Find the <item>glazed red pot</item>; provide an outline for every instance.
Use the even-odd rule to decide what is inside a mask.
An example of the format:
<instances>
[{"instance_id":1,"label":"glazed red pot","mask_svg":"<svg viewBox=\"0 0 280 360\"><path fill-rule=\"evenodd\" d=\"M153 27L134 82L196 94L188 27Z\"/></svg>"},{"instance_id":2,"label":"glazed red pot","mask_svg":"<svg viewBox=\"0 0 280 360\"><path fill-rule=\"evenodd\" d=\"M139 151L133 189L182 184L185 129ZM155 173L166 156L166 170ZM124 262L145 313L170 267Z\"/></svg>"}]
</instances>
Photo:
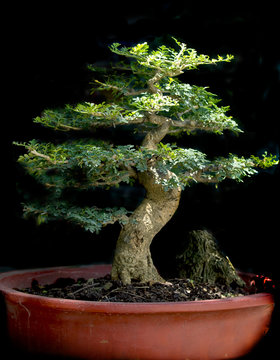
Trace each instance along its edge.
<instances>
[{"instance_id":1,"label":"glazed red pot","mask_svg":"<svg viewBox=\"0 0 280 360\"><path fill-rule=\"evenodd\" d=\"M35 278L42 284L52 283L59 277L84 278L100 277L110 272L111 268L108 264L73 268L57 268L8 272L0 275L0 290L4 295L6 307L8 332L11 339L15 345L29 352L60 355L83 359L166 359L170 360L183 359L231 359L239 357L250 351L268 330L274 305L273 295L266 293L216 300L210 300L168 303L124 303L96 302L50 298L31 295L14 290L14 288L29 287ZM243 274L247 278L251 276Z\"/></svg>"}]
</instances>

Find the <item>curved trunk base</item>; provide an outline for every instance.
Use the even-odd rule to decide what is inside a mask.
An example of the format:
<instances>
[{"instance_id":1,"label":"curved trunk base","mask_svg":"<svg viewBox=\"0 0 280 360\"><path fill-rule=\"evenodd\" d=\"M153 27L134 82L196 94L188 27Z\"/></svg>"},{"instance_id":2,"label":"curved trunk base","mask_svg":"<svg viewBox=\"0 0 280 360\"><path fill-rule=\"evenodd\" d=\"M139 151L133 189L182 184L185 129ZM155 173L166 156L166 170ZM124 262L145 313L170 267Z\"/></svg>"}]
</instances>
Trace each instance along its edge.
<instances>
[{"instance_id":1,"label":"curved trunk base","mask_svg":"<svg viewBox=\"0 0 280 360\"><path fill-rule=\"evenodd\" d=\"M144 186L147 191L145 199L143 201L131 216L128 223L124 225L121 231L117 242L111 275L114 280L119 279L125 284L131 283L131 280L139 280L142 282L166 282L158 273L154 265L151 257L150 248L151 243L154 237L166 224L173 216L179 205L181 190L180 188L170 189L165 191L161 185L155 183L155 170L151 168L150 170L139 175L140 183Z\"/></svg>"},{"instance_id":2,"label":"curved trunk base","mask_svg":"<svg viewBox=\"0 0 280 360\"><path fill-rule=\"evenodd\" d=\"M121 280L122 284L127 284L131 283L131 280L138 280L143 283L148 282L152 283L157 282L166 282L159 274L153 263L149 249L146 253L141 254L133 255L129 252L122 252L121 256L116 255L113 264L111 275L113 280Z\"/></svg>"}]
</instances>

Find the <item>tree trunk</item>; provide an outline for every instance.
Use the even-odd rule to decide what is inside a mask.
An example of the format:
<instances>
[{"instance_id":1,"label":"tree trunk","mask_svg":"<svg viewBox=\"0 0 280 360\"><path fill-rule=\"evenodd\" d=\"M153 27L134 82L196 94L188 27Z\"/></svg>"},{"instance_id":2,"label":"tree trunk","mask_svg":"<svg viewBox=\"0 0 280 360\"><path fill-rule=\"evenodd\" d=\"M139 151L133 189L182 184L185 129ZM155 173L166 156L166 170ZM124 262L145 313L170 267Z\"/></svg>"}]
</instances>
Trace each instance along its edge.
<instances>
[{"instance_id":1,"label":"tree trunk","mask_svg":"<svg viewBox=\"0 0 280 360\"><path fill-rule=\"evenodd\" d=\"M154 237L165 225L173 216L179 205L181 189L177 188L165 191L161 185L154 182L159 175L152 166L147 172L139 174L139 180L146 190L146 195L143 201L130 217L129 222L122 228L117 242L111 275L114 280L119 279L125 284L129 284L134 279L143 282L164 282L164 279L160 276L155 267L151 258L150 247L152 241ZM171 173L167 176L174 176Z\"/></svg>"}]
</instances>

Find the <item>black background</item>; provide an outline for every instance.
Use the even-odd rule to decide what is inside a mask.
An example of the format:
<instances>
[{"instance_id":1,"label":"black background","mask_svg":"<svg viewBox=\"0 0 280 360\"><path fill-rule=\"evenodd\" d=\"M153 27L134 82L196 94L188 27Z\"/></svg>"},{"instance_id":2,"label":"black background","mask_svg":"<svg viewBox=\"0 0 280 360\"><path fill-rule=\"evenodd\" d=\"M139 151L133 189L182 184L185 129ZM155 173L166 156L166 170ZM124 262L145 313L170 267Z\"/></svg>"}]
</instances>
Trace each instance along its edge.
<instances>
[{"instance_id":1,"label":"black background","mask_svg":"<svg viewBox=\"0 0 280 360\"><path fill-rule=\"evenodd\" d=\"M174 36L200 52L214 56L230 53L235 56L234 62L213 69L209 67L185 74L182 79L193 84L207 86L222 99L222 105L230 105L232 116L237 119L245 133L237 137L229 133L222 136L206 134L180 139L179 144L186 147L195 147L211 156L224 155L230 152L241 155L260 154L266 151L279 155L279 94L280 72L278 8L269 3L235 5L231 3L175 1L148 2L142 0L141 4L122 2L89 3L84 1L80 6L73 3L58 7L48 2L9 10L11 21L6 27L7 49L2 57L7 63L3 68L8 84L5 90L7 97L7 113L2 120L7 125L2 132L2 159L8 162L1 170L1 177L5 185L2 189L2 207L4 211L0 259L0 269L25 268L107 262L111 261L116 240L120 229L118 225L108 226L98 235L93 235L68 224L54 223L38 227L35 222L22 220L20 202L26 200L26 193L40 193L40 189L23 171L16 163L20 151L11 145L13 140L24 141L34 138L50 139L56 136L52 131L40 128L32 123L32 119L46 109L86 100L94 101L88 90L94 75L87 70L87 64L106 61L114 59L107 46L116 41L129 46L145 41L168 41L168 35ZM172 220L155 239L152 248L154 260L160 270L172 264L173 250L190 229L205 227L213 232L222 248L231 259L234 265L242 270L264 274L274 279L280 289L279 256L279 184L280 174L279 165L237 184L229 180L221 183L218 188L199 184L185 190L180 207ZM271 330L255 351L246 358L255 359L261 352L271 359L277 348L276 340L279 330L279 311L276 307ZM140 200L143 193L140 189L122 189L101 195L104 201L115 200L117 205L121 202L133 208ZM129 137L119 134L111 136L125 143Z\"/></svg>"}]
</instances>

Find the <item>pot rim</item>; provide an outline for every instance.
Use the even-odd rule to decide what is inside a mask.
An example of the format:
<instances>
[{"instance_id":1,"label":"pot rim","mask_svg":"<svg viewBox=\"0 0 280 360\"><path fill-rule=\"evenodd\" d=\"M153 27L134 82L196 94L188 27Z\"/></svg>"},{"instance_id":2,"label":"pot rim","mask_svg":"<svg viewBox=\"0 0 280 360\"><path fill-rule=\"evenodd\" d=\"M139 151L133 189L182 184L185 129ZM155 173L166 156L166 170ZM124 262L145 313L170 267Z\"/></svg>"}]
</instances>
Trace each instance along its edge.
<instances>
[{"instance_id":1,"label":"pot rim","mask_svg":"<svg viewBox=\"0 0 280 360\"><path fill-rule=\"evenodd\" d=\"M5 272L0 275L0 292L2 292L7 300L21 304L33 303L31 305L46 306L57 310L72 311L79 311L109 313L133 313L137 314L144 313L156 313L197 312L215 311L226 310L230 310L254 307L274 304L274 296L269 293L261 293L222 299L170 302L151 302L143 303L139 302L135 303L127 302L104 302L55 298L46 297L42 296L24 293L16 290L8 284L11 277L15 276L19 276L19 280L26 275L34 277L41 274L56 273L63 273L66 271L72 272L83 269L92 269L97 268L104 271L111 269L109 264L98 265L66 266L43 268L16 270ZM252 276L255 274L239 272L244 275Z\"/></svg>"}]
</instances>

